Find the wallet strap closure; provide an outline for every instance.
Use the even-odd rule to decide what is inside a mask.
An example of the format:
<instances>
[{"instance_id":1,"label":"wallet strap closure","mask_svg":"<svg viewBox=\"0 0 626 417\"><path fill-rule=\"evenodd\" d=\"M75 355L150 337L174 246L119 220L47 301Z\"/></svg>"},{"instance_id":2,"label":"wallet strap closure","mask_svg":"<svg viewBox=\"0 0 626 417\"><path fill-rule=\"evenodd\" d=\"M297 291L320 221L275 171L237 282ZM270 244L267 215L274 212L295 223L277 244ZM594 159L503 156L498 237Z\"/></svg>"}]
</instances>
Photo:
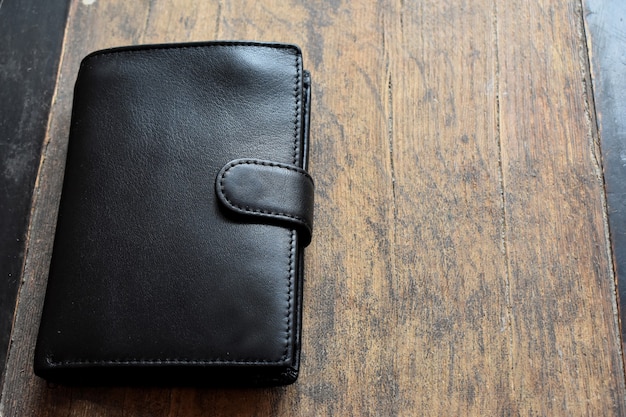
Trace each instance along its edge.
<instances>
[{"instance_id":1,"label":"wallet strap closure","mask_svg":"<svg viewBox=\"0 0 626 417\"><path fill-rule=\"evenodd\" d=\"M298 230L304 246L308 245L311 240L313 219L314 183L310 175L304 170L298 167L281 163L254 159L238 159L230 162L223 167L216 178L216 191L220 202L231 211L240 215L282 223L284 222Z\"/></svg>"}]
</instances>

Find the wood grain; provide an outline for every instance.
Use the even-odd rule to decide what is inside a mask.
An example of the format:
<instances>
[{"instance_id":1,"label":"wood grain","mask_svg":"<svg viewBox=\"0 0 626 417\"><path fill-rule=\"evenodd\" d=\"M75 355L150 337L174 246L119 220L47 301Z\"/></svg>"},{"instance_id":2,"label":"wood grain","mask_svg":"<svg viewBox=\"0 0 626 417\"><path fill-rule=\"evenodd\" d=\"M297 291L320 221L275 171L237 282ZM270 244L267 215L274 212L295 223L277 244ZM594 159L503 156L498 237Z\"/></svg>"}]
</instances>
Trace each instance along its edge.
<instances>
[{"instance_id":1,"label":"wood grain","mask_svg":"<svg viewBox=\"0 0 626 417\"><path fill-rule=\"evenodd\" d=\"M606 224L603 218L602 180L589 112L589 89L582 43L580 4L574 3L560 7L536 2L512 1L505 4L510 13L502 14L497 26L500 56L499 106L505 209L507 252L511 301L512 349L512 386L517 401L540 415L568 414L570 409L581 414L625 414L624 397L616 394L624 389L618 330L614 303L615 291L607 245Z\"/></svg>"},{"instance_id":2,"label":"wood grain","mask_svg":"<svg viewBox=\"0 0 626 417\"><path fill-rule=\"evenodd\" d=\"M390 141L393 146L393 172L395 201L394 272L393 277L398 327L394 336L398 344L394 357L396 378L403 403L403 415L503 415L514 411L510 382L508 307L502 213L502 191L496 123L496 57L493 10L482 4L463 4L461 8L449 2L428 2L417 8L401 6L397 12L401 17L390 26L388 89L391 122Z\"/></svg>"},{"instance_id":3,"label":"wood grain","mask_svg":"<svg viewBox=\"0 0 626 417\"><path fill-rule=\"evenodd\" d=\"M455 415L619 415L625 412L626 393L616 318L615 293L603 207L604 195L592 120L580 3L543 0L480 2L454 1L387 1L375 3L339 1L258 1L204 2L176 1L72 3L61 70L32 214L28 253L0 410L4 415L73 416L190 416L211 415L302 416ZM252 39L291 42L301 45L313 79L311 171L316 180L316 229L313 244L307 249L302 374L295 386L263 390L216 390L185 388L83 388L49 387L31 374L32 353L43 296L62 174L73 83L80 58L94 49L125 44L207 39Z\"/></svg>"}]
</instances>

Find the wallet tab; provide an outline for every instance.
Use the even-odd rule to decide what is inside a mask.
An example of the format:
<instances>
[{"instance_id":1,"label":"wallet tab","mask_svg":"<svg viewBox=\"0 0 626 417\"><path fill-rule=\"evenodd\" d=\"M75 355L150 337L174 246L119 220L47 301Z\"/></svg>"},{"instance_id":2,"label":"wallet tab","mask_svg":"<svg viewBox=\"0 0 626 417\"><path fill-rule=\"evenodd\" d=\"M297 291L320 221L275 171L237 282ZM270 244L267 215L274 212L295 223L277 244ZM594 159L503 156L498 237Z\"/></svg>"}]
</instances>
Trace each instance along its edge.
<instances>
[{"instance_id":1,"label":"wallet tab","mask_svg":"<svg viewBox=\"0 0 626 417\"><path fill-rule=\"evenodd\" d=\"M216 191L223 206L237 214L262 220L266 219L272 222L284 222L291 227L296 226L300 234L301 242L304 246L310 244L313 222L314 182L310 175L299 167L275 162L251 159L241 159L232 161L222 168L216 179Z\"/></svg>"}]
</instances>

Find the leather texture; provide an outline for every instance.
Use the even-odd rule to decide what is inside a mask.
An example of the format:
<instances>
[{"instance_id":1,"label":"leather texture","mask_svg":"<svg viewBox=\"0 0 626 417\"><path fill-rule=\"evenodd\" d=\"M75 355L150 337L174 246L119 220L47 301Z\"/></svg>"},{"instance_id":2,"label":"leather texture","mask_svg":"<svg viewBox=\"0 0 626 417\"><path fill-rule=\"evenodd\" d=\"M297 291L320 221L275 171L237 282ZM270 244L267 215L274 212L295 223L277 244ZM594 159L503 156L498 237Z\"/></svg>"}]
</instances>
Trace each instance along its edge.
<instances>
[{"instance_id":1,"label":"leather texture","mask_svg":"<svg viewBox=\"0 0 626 417\"><path fill-rule=\"evenodd\" d=\"M305 246L309 244L311 240L313 220L313 209L314 183L310 175L302 169L294 166L274 162L251 159L240 159L228 163L220 172L216 180L216 191L220 201L225 207L240 215L290 223L300 231L301 244Z\"/></svg>"},{"instance_id":2,"label":"leather texture","mask_svg":"<svg viewBox=\"0 0 626 417\"><path fill-rule=\"evenodd\" d=\"M46 297L35 354L34 373L49 380L65 383L109 384L278 385L295 382L299 366L302 296L303 248L309 241L312 222L313 184L306 172L311 78L302 68L301 51L294 45L242 42L205 43L128 47L96 52L83 59L76 84L66 168ZM224 184L223 196L245 209L233 209L218 198L220 177ZM241 166L231 164L236 160L259 161ZM249 215L256 210L275 214ZM228 165L228 173L219 173Z\"/></svg>"}]
</instances>

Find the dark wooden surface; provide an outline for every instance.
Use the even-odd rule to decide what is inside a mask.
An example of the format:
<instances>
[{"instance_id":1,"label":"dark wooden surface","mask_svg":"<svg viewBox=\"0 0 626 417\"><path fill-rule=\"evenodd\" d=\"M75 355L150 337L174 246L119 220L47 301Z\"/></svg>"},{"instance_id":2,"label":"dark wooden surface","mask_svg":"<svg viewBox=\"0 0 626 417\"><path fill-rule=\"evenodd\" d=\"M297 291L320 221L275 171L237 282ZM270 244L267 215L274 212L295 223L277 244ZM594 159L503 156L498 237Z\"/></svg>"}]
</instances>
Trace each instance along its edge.
<instances>
[{"instance_id":1,"label":"dark wooden surface","mask_svg":"<svg viewBox=\"0 0 626 417\"><path fill-rule=\"evenodd\" d=\"M597 123L600 135L611 239L614 252L614 263L618 282L620 311L622 340L626 340L626 157L626 2L618 0L584 0L587 38L590 52L590 65L593 81Z\"/></svg>"},{"instance_id":2,"label":"dark wooden surface","mask_svg":"<svg viewBox=\"0 0 626 417\"><path fill-rule=\"evenodd\" d=\"M0 405L2 415L69 416L336 415L626 415L626 393L598 133L581 1L534 0L385 2L265 1L196 2L189 0L130 2L72 1L61 66L33 204L27 256ZM62 176L73 85L81 57L96 49L117 45L210 39L255 39L300 43L313 78L311 170L317 186L315 239L306 252L302 378L291 387L261 390L215 390L188 388L89 388L49 387L31 373L32 354L44 292Z\"/></svg>"},{"instance_id":3,"label":"dark wooden surface","mask_svg":"<svg viewBox=\"0 0 626 417\"><path fill-rule=\"evenodd\" d=\"M52 96L55 86L57 71L69 1L5 0L0 2L0 369L4 369L5 360L15 309L17 292L23 266L27 226L31 207L31 199L43 143Z\"/></svg>"}]
</instances>

